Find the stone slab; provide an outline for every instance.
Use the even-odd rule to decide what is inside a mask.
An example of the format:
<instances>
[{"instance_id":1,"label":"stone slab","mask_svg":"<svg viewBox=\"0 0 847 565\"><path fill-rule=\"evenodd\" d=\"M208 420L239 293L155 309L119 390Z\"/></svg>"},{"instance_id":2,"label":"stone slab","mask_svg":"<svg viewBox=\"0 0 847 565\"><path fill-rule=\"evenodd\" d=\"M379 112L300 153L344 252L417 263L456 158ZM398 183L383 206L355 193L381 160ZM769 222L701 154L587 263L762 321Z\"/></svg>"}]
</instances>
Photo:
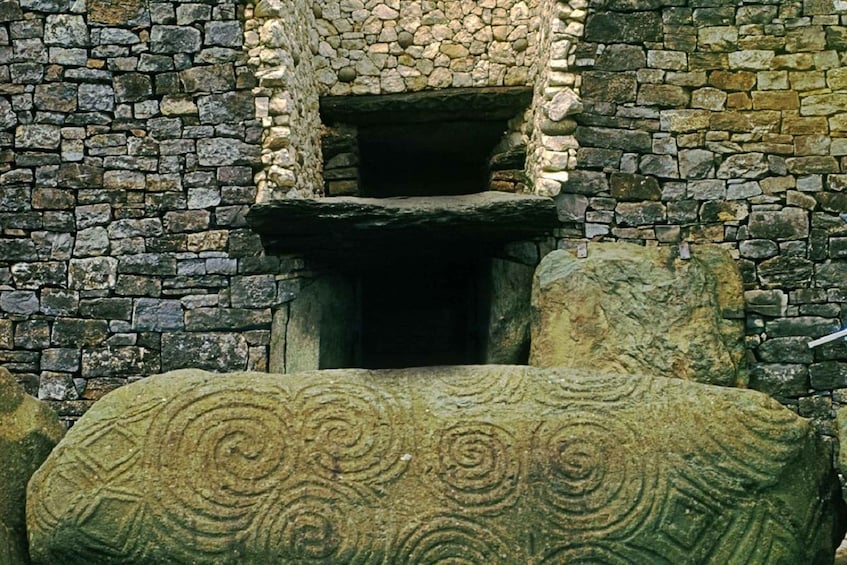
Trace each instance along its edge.
<instances>
[{"instance_id":1,"label":"stone slab","mask_svg":"<svg viewBox=\"0 0 847 565\"><path fill-rule=\"evenodd\" d=\"M27 395L5 368L0 367L0 473L3 477L0 481L0 562L4 565L23 565L28 563L25 515L26 488L30 477L43 462L64 434L64 428L53 411L46 405Z\"/></svg>"},{"instance_id":2,"label":"stone slab","mask_svg":"<svg viewBox=\"0 0 847 565\"><path fill-rule=\"evenodd\" d=\"M680 380L510 366L486 366L377 371L351 370L319 371L286 376L249 373L221 375L189 370L147 378L108 394L81 418L30 483L28 517L34 563L393 563L749 563L830 563L841 527L842 505L829 450L807 422L766 396L753 391L705 386Z\"/></svg>"},{"instance_id":3,"label":"stone slab","mask_svg":"<svg viewBox=\"0 0 847 565\"><path fill-rule=\"evenodd\" d=\"M689 261L680 259L674 247L649 248L625 243L591 243L587 258L579 259L567 251L555 251L544 258L536 271L533 293L533 320L530 364L543 367L560 366L626 373L654 374L728 386L743 385L745 381L744 366L743 290L737 268L729 253L713 246L696 246Z\"/></svg>"},{"instance_id":4,"label":"stone slab","mask_svg":"<svg viewBox=\"0 0 847 565\"><path fill-rule=\"evenodd\" d=\"M247 218L248 224L263 236L266 247L278 252L305 252L334 255L342 260L364 254L375 255L375 249L395 248L406 253L481 245L525 239L551 232L559 223L555 204L552 199L532 195L483 192L474 194L447 196L378 198L338 197L314 199L286 199L252 206Z\"/></svg>"}]
</instances>

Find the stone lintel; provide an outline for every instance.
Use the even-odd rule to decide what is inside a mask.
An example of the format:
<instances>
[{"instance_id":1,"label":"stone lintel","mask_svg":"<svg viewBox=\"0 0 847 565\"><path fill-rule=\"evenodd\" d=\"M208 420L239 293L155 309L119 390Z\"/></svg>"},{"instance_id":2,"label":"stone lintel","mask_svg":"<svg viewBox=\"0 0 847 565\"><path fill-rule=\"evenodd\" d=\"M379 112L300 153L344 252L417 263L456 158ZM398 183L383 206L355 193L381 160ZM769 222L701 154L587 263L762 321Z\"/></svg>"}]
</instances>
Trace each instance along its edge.
<instances>
[{"instance_id":1,"label":"stone lintel","mask_svg":"<svg viewBox=\"0 0 847 565\"><path fill-rule=\"evenodd\" d=\"M486 87L482 88L455 88L431 91L393 94L321 97L320 112L324 123L350 123L362 125L380 123L413 123L467 119L506 120L511 118L530 104L532 97L532 87Z\"/></svg>"},{"instance_id":2,"label":"stone lintel","mask_svg":"<svg viewBox=\"0 0 847 565\"><path fill-rule=\"evenodd\" d=\"M328 254L346 256L374 255L392 249L401 251L452 250L469 247L477 249L481 246L537 237L549 233L559 225L555 204L551 199L533 195L492 192L450 196L375 198L343 197L280 200L253 206L247 217L248 224L262 235L269 251L285 253Z\"/></svg>"}]
</instances>

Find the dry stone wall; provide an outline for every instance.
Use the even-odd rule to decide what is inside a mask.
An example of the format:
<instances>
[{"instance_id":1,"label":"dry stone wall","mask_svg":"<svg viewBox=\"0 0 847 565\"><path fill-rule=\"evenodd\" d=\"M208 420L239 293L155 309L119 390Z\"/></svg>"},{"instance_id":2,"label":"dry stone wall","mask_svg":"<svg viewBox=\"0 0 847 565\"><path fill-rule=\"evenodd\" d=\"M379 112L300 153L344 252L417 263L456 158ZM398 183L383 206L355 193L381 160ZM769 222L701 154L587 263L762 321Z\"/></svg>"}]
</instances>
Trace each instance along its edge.
<instances>
[{"instance_id":1,"label":"dry stone wall","mask_svg":"<svg viewBox=\"0 0 847 565\"><path fill-rule=\"evenodd\" d=\"M266 369L273 307L290 299L295 284L285 275L303 267L300 260L264 256L258 236L246 228L244 216L258 196L253 174L279 163L262 161L276 148L273 127L286 127L284 119L307 121L275 96L274 85L258 85L251 59L261 60L264 80L283 62L252 50L253 35L244 33L245 6L232 1L190 2L14 0L0 2L0 363L19 376L38 375L38 396L54 403L63 417L74 418L104 393L131 380L169 368L199 366L214 370ZM256 102L267 110L256 118Z\"/></svg>"},{"instance_id":2,"label":"dry stone wall","mask_svg":"<svg viewBox=\"0 0 847 565\"><path fill-rule=\"evenodd\" d=\"M809 351L807 341L839 329L847 320L847 61L847 5L829 0L807 0L803 2L644 2L633 0L593 2L586 19L583 39L577 46L574 68L581 76L580 94L585 111L575 116L578 147L575 167L557 198L561 219L567 223L564 247L594 239L633 241L649 245L710 242L725 246L734 254L744 275L748 342L752 364L751 386L775 395L807 416L828 420L847 392L847 345L843 342Z\"/></svg>"},{"instance_id":3,"label":"dry stone wall","mask_svg":"<svg viewBox=\"0 0 847 565\"><path fill-rule=\"evenodd\" d=\"M684 0L372 2L197 1L0 0L0 364L39 381L39 396L55 402L66 417L73 417L106 391L144 375L188 365L217 370L267 369L272 318L284 319L305 272L301 259L265 256L258 236L247 228L243 217L254 202L323 194L318 97L470 86L533 85L533 106L510 122L509 145L527 144L527 176L535 192L556 197L564 229L557 233L564 248L598 238L660 244L715 242L729 249L743 268L752 384L819 421L826 432L833 407L847 397L847 346L843 342L808 351L806 341L840 327L847 315L847 102L847 15L841 2L741 2Z\"/></svg>"},{"instance_id":4,"label":"dry stone wall","mask_svg":"<svg viewBox=\"0 0 847 565\"><path fill-rule=\"evenodd\" d=\"M536 73L537 37L539 23L538 0L447 0L422 2L417 0L343 0L317 2L314 8L319 35L318 79L322 93L331 95L396 93L453 87L518 86L533 84Z\"/></svg>"}]
</instances>

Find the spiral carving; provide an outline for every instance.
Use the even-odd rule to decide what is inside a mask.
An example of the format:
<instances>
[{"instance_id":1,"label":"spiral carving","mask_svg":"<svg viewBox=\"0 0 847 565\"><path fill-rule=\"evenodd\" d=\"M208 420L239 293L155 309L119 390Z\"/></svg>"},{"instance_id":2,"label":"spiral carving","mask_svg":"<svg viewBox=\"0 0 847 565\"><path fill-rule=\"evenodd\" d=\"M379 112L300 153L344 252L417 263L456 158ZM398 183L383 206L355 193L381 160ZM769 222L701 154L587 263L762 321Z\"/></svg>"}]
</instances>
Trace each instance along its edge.
<instances>
[{"instance_id":1,"label":"spiral carving","mask_svg":"<svg viewBox=\"0 0 847 565\"><path fill-rule=\"evenodd\" d=\"M439 442L439 475L445 495L467 511L485 513L497 513L514 504L518 495L518 487L521 477L521 461L512 449L514 441L510 433L500 427L489 423L470 422L456 424L443 432Z\"/></svg>"},{"instance_id":2,"label":"spiral carving","mask_svg":"<svg viewBox=\"0 0 847 565\"><path fill-rule=\"evenodd\" d=\"M282 561L306 564L315 563L344 563L355 564L372 562L380 553L374 546L372 538L360 530L361 521L358 513L348 510L373 504L366 494L350 486L317 478L285 486L276 496L270 497L268 506L259 513L260 519L252 528L253 534L252 549L260 556L274 556Z\"/></svg>"},{"instance_id":3,"label":"spiral carving","mask_svg":"<svg viewBox=\"0 0 847 565\"><path fill-rule=\"evenodd\" d=\"M447 515L440 515L427 518L404 535L392 563L403 564L433 564L466 565L513 563L521 561L516 554L517 546L501 535L481 524L463 517Z\"/></svg>"},{"instance_id":4,"label":"spiral carving","mask_svg":"<svg viewBox=\"0 0 847 565\"><path fill-rule=\"evenodd\" d=\"M546 372L545 376L539 379L543 392L537 396L539 402L546 405L558 407L576 404L604 404L638 400L638 398L649 392L649 388L644 379L636 378L626 375L592 373L590 379L586 379L584 373L571 369L553 369Z\"/></svg>"},{"instance_id":5,"label":"spiral carving","mask_svg":"<svg viewBox=\"0 0 847 565\"><path fill-rule=\"evenodd\" d=\"M235 540L244 529L261 497L277 489L291 474L294 451L288 445L288 417L279 394L260 394L235 388L206 392L201 388L164 407L153 423L151 436L158 445L146 451L155 456L147 476L157 478L146 485L148 496L154 500L165 530L172 534L189 533L200 550L211 551Z\"/></svg>"},{"instance_id":6,"label":"spiral carving","mask_svg":"<svg viewBox=\"0 0 847 565\"><path fill-rule=\"evenodd\" d=\"M524 381L526 377L526 370L505 369L501 367L478 366L471 372L462 367L443 367L435 377L439 383L439 389L443 390L461 406L493 403L502 404L512 404L522 401L524 394Z\"/></svg>"},{"instance_id":7,"label":"spiral carving","mask_svg":"<svg viewBox=\"0 0 847 565\"><path fill-rule=\"evenodd\" d=\"M298 396L303 418L303 437L306 443L305 457L315 473L327 479L342 477L346 480L370 484L382 484L391 482L404 472L407 465L401 440L402 434L402 422L397 416L396 402L387 393L362 385L350 383L337 383L331 387L319 385L302 390Z\"/></svg>"},{"instance_id":8,"label":"spiral carving","mask_svg":"<svg viewBox=\"0 0 847 565\"><path fill-rule=\"evenodd\" d=\"M562 418L542 425L536 436L535 464L542 474L540 500L546 505L559 528L596 531L610 534L640 523L648 516L654 503L656 475L654 465L645 464L644 457L632 457L637 451L637 439L630 429L616 424L614 418L607 415L573 412Z\"/></svg>"}]
</instances>

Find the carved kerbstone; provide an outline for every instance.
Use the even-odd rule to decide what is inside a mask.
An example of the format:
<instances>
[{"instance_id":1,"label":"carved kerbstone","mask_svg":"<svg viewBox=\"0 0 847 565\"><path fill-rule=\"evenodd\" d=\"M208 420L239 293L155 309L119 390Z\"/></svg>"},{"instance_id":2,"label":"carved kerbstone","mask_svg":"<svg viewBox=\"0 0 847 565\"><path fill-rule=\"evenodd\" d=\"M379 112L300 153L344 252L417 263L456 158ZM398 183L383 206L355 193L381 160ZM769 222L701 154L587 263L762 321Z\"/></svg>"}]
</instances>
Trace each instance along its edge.
<instances>
[{"instance_id":1,"label":"carved kerbstone","mask_svg":"<svg viewBox=\"0 0 847 565\"><path fill-rule=\"evenodd\" d=\"M482 366L379 371L337 370L278 376L180 371L146 379L108 394L79 421L30 483L28 520L33 558L39 563L478 563L824 563L832 557L841 501L828 450L807 422L764 395L752 391L711 387L675 379L608 375L508 366Z\"/></svg>"},{"instance_id":2,"label":"carved kerbstone","mask_svg":"<svg viewBox=\"0 0 847 565\"><path fill-rule=\"evenodd\" d=\"M650 248L626 243L590 243L587 258L578 258L567 251L555 251L543 258L536 271L532 302L533 318L530 364L542 367L558 366L611 372L659 375L727 386L744 385L744 306L742 282L735 263L727 251L708 245L696 246L687 260L679 257L675 247Z\"/></svg>"},{"instance_id":3,"label":"carved kerbstone","mask_svg":"<svg viewBox=\"0 0 847 565\"><path fill-rule=\"evenodd\" d=\"M7 370L0 366L0 478L0 565L14 565L28 563L25 524L26 487L30 478L64 434L64 429L51 409L26 394Z\"/></svg>"}]
</instances>

